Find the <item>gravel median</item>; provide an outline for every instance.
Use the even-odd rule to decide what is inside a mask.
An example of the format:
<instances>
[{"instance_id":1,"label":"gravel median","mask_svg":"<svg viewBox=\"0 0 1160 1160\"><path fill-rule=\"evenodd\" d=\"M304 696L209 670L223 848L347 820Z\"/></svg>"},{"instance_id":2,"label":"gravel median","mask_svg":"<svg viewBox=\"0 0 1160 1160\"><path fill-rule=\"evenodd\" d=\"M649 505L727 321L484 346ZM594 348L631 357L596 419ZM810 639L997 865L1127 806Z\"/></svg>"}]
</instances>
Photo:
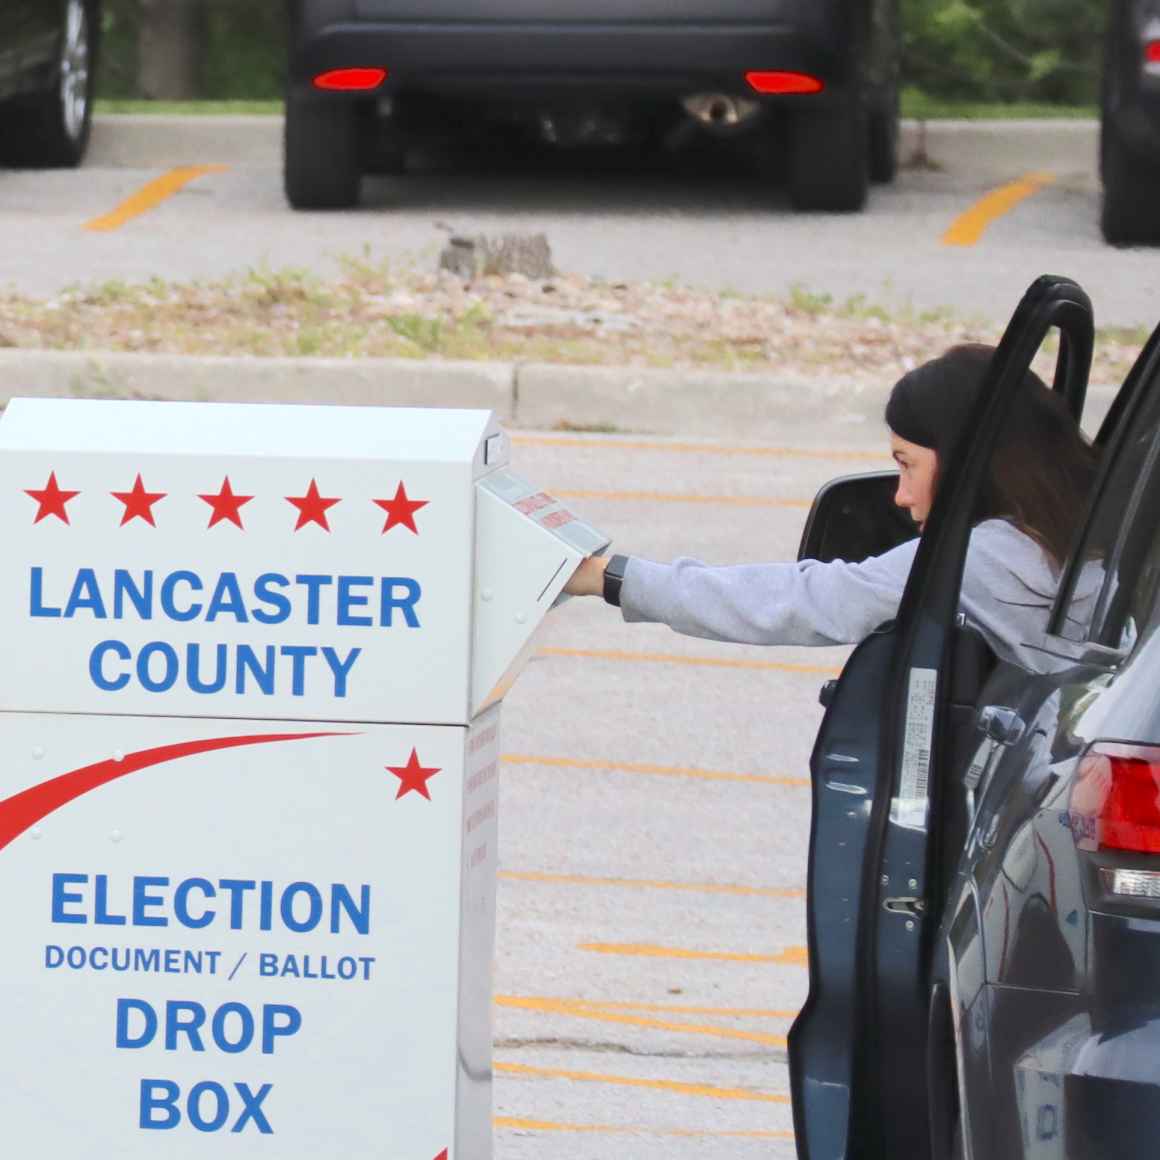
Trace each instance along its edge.
<instances>
[{"instance_id":1,"label":"gravel median","mask_svg":"<svg viewBox=\"0 0 1160 1160\"><path fill-rule=\"evenodd\" d=\"M841 303L799 287L786 298L716 294L677 285L596 281L573 274L534 281L518 274L485 277L466 284L453 275L428 276L399 273L348 258L341 278L330 281L300 270L254 271L216 283L110 283L72 288L54 299L41 300L10 294L0 296L0 346L25 349L296 357L444 359L771 373L797 381L842 379L857 383L888 381L956 341L996 341L995 325L944 311L891 312L857 297ZM1119 331L1100 334L1092 380L1120 382L1147 335Z\"/></svg>"}]
</instances>

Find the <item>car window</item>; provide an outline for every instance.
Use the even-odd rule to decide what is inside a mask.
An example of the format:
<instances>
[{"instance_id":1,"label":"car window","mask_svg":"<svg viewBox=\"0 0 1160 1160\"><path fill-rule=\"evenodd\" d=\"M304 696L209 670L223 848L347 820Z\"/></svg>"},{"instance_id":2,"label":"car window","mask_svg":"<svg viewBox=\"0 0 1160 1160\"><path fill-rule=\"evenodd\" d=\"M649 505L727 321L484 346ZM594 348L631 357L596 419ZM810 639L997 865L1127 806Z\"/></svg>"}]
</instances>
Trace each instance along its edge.
<instances>
[{"instance_id":1,"label":"car window","mask_svg":"<svg viewBox=\"0 0 1160 1160\"><path fill-rule=\"evenodd\" d=\"M1089 637L1093 642L1125 651L1134 645L1144 627L1150 626L1160 612L1157 601L1160 596L1160 439L1153 434L1147 459L1147 470L1129 505L1116 545L1108 558L1110 562L1104 587L1094 612Z\"/></svg>"},{"instance_id":2,"label":"car window","mask_svg":"<svg viewBox=\"0 0 1160 1160\"><path fill-rule=\"evenodd\" d=\"M1103 481L1083 537L1071 564L1071 589L1066 595L1065 616L1058 633L1069 640L1090 642L1121 650L1132 647L1141 626L1151 619L1160 591L1160 391L1146 388L1139 407L1129 408L1123 419L1128 428L1110 443L1106 453L1114 458L1104 466Z\"/></svg>"}]
</instances>

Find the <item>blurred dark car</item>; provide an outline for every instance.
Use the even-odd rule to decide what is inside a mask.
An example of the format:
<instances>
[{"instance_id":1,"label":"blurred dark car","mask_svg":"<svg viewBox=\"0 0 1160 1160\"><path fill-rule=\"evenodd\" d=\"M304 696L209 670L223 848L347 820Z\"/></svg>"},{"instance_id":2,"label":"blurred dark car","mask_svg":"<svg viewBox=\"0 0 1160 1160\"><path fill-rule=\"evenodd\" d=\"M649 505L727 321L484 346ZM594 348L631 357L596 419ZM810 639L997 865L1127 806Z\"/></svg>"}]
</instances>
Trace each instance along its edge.
<instances>
[{"instance_id":1,"label":"blurred dark car","mask_svg":"<svg viewBox=\"0 0 1160 1160\"><path fill-rule=\"evenodd\" d=\"M1048 334L1061 335L1056 384L1078 417L1086 392L1094 331L1090 303L1075 282L1044 277L1031 288L1009 326L970 426L972 437L948 463L896 618L856 648L839 679L823 691L827 710L812 759L813 813L808 876L809 997L789 1034L790 1064L798 1152L802 1160L1153 1160L1160 1152L1160 328L1154 333L1098 431L1099 473L1061 576L1045 635L1023 643L1037 655L1034 673L997 657L959 611L959 590L972 522L995 448L1024 374ZM821 493L802 544L803 558L857 558L890 547L905 535L889 505L888 473L842 480Z\"/></svg>"},{"instance_id":2,"label":"blurred dark car","mask_svg":"<svg viewBox=\"0 0 1160 1160\"><path fill-rule=\"evenodd\" d=\"M559 146L676 144L699 132L735 138L764 159L784 162L792 202L800 209L854 211L865 205L868 181L892 181L896 167L900 44L898 0L288 0L290 32L285 140L285 189L296 208L335 208L356 205L363 173L402 172L408 146L437 139L475 140L498 127Z\"/></svg>"},{"instance_id":3,"label":"blurred dark car","mask_svg":"<svg viewBox=\"0 0 1160 1160\"><path fill-rule=\"evenodd\" d=\"M0 0L0 164L33 167L73 167L83 160L90 136L96 56L101 22L101 0Z\"/></svg>"},{"instance_id":4,"label":"blurred dark car","mask_svg":"<svg viewBox=\"0 0 1160 1160\"><path fill-rule=\"evenodd\" d=\"M1101 173L1104 189L1102 228L1106 241L1115 244L1160 242L1160 0L1109 0L1101 104Z\"/></svg>"}]
</instances>

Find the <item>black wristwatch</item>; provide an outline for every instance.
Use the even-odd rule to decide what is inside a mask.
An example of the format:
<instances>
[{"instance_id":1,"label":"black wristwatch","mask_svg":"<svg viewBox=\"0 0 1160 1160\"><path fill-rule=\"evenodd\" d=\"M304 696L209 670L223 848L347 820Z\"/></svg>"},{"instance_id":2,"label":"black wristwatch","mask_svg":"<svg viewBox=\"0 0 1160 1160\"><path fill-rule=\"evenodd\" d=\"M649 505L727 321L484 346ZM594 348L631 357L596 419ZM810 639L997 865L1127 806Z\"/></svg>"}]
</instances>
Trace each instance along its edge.
<instances>
[{"instance_id":1,"label":"black wristwatch","mask_svg":"<svg viewBox=\"0 0 1160 1160\"><path fill-rule=\"evenodd\" d=\"M603 598L606 603L619 607L621 603L621 589L627 567L628 559L625 555L613 555L608 561L603 576Z\"/></svg>"}]
</instances>

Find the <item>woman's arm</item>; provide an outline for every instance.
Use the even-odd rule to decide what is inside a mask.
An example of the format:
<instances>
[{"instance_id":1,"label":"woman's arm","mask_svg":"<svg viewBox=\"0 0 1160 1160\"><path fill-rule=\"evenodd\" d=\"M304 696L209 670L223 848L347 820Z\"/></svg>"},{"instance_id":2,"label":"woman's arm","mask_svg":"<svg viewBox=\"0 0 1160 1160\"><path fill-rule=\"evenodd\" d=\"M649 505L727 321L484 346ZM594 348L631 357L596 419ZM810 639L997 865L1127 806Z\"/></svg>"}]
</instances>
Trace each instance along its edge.
<instances>
[{"instance_id":1,"label":"woman's arm","mask_svg":"<svg viewBox=\"0 0 1160 1160\"><path fill-rule=\"evenodd\" d=\"M810 561L713 567L692 559L679 559L668 565L630 557L619 596L625 621L663 623L682 634L724 641L773 645L820 645L854 643L895 614L918 543L914 540L878 557L856 564ZM594 556L584 561L564 588L571 595L602 596L607 559Z\"/></svg>"},{"instance_id":2,"label":"woman's arm","mask_svg":"<svg viewBox=\"0 0 1160 1160\"><path fill-rule=\"evenodd\" d=\"M668 565L635 558L630 559L621 590L621 606L625 621L663 623L682 634L730 642L769 645L831 645L856 643L896 613L915 552L917 540L860 563L808 561L724 566L711 566L692 559L681 558Z\"/></svg>"}]
</instances>

